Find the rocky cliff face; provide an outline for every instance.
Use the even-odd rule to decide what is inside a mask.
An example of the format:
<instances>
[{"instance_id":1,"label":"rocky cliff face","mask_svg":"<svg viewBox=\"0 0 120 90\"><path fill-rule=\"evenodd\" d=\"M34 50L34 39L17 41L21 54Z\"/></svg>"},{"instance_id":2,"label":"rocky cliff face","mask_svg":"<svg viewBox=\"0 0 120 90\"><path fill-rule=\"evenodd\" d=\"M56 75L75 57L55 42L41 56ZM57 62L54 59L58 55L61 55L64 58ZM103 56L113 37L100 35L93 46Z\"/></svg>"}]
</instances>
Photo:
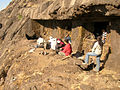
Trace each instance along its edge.
<instances>
[{"instance_id":1,"label":"rocky cliff face","mask_svg":"<svg viewBox=\"0 0 120 90\"><path fill-rule=\"evenodd\" d=\"M111 0L107 1L99 0L68 0L70 1L66 0L49 0L41 1L43 0L38 0L34 2L32 2L29 4L27 4L25 8L21 8L20 13L21 14L25 16L28 16L33 19L57 19L61 20L66 19L72 19L73 17L76 18L78 16L85 16L89 14L89 15L97 13L99 13L104 16L120 16L119 10L120 6L118 5L120 5L120 1L118 0Z\"/></svg>"},{"instance_id":2,"label":"rocky cliff face","mask_svg":"<svg viewBox=\"0 0 120 90\"><path fill-rule=\"evenodd\" d=\"M111 0L107 1L99 0L68 0L70 1L64 0L29 0L13 0L8 7L4 10L0 12L0 21L3 25L3 27L0 31L1 31L1 36L0 34L1 39L5 39L5 38L7 31L14 32L16 32L19 33L16 31L7 30L11 28L10 27L14 28L14 27L18 28L17 23L19 26L19 28L23 26L21 24L25 25L24 24L25 21L26 23L26 18L33 19L49 20L52 19L60 20L67 19L71 19L78 18L82 16L84 17L88 16L88 17L93 15L93 16L98 14L102 16L120 16L119 10L120 8L120 1L118 0ZM10 38L14 37L15 33L9 37ZM22 22L23 20L23 24Z\"/></svg>"},{"instance_id":3,"label":"rocky cliff face","mask_svg":"<svg viewBox=\"0 0 120 90\"><path fill-rule=\"evenodd\" d=\"M2 28L0 30L0 85L0 89L7 90L25 90L51 90L55 89L66 90L77 89L88 90L95 89L95 90L99 87L100 90L105 89L119 89L120 85L119 81L119 74L115 72L107 70L106 70L102 72L98 75L94 74L91 72L85 72L77 66L74 64L74 60L71 58L66 61L62 61L58 58L63 58L56 55L51 54L47 56L44 56L40 55L39 57L39 50L32 54L28 52L31 47L29 46L35 44L34 40L32 41L28 41L26 37L26 33L30 35L31 36L35 36L33 35L37 33L36 32L31 30L31 29L27 27L32 24L28 22L32 19L46 20L50 20L57 19L55 20L73 19L77 19L81 17L88 17L92 15L101 16L120 16L120 0L108 0L110 1L102 0L12 0L12 1L8 6L8 7L0 12L0 23L2 24ZM117 66L119 65L118 60L119 59L115 56L120 54L119 53L118 51L119 47L114 44L115 43L119 43L119 36L120 35L115 32L116 38L118 42L114 41L114 43L112 42L112 46L117 48L113 50L114 53L117 52L116 55L115 55L111 56L111 62L108 63L109 66L112 67L113 61L116 67ZM102 83L96 85L96 82L99 83L99 79ZM113 27L112 27L113 30L117 29ZM115 62L112 60L116 59L117 58ZM97 77L93 79L90 79L94 77ZM107 87L103 85L105 85L106 83ZM116 69L115 67L114 70Z\"/></svg>"}]
</instances>

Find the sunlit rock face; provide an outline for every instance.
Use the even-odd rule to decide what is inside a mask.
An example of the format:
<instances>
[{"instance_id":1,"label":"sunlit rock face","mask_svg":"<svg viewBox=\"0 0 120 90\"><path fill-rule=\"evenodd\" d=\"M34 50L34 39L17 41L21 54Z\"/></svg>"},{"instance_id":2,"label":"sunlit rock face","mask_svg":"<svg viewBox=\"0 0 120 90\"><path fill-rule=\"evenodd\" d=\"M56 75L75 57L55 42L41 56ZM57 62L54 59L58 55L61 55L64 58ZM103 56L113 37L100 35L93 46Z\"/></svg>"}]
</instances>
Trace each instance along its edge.
<instances>
[{"instance_id":1,"label":"sunlit rock face","mask_svg":"<svg viewBox=\"0 0 120 90\"><path fill-rule=\"evenodd\" d=\"M120 14L119 12L120 6L119 7L120 1L118 0L108 0L110 1L103 0L105 1L101 0L68 0L70 1L66 0L43 0L45 1L39 0L35 0L37 1L32 1L28 4L27 4L25 8L21 8L20 12L22 12L20 13L26 16L28 15L30 18L35 19L57 19L61 20L66 19L72 19L73 17L77 17L78 15L81 16L87 16L84 14L91 14L89 15L96 13L98 13L104 16L110 16L112 15L119 16Z\"/></svg>"}]
</instances>

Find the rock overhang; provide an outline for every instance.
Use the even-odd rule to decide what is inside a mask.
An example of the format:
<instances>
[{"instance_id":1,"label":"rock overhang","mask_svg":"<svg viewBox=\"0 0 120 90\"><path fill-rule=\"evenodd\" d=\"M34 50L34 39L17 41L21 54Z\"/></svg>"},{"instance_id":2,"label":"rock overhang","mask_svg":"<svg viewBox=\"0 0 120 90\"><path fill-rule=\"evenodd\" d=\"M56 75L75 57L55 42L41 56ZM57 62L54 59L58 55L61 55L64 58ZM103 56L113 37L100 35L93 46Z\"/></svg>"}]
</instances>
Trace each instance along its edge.
<instances>
[{"instance_id":1,"label":"rock overhang","mask_svg":"<svg viewBox=\"0 0 120 90\"><path fill-rule=\"evenodd\" d=\"M54 19L58 20L71 19L75 18L79 16L81 17L82 16L90 16L88 15L97 16L120 16L120 0L108 0L110 1L104 0L106 1L100 0L68 0L70 1L64 0L46 0L40 3L35 4L37 3L35 3L30 6L26 6L26 7L21 9L20 12L21 14L25 16L29 16L32 19L50 20Z\"/></svg>"}]
</instances>

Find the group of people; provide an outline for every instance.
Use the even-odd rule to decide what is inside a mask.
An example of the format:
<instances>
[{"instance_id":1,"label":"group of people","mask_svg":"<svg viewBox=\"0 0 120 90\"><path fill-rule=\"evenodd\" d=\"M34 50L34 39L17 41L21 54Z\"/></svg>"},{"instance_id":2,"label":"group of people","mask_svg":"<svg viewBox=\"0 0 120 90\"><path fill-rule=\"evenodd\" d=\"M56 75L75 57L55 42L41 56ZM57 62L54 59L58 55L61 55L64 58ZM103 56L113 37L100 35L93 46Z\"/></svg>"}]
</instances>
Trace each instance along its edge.
<instances>
[{"instance_id":1,"label":"group of people","mask_svg":"<svg viewBox=\"0 0 120 90\"><path fill-rule=\"evenodd\" d=\"M89 56L96 56L96 66L94 70L97 71L101 70L100 69L100 57L102 53L102 49L103 45L105 42L107 34L104 29L103 31L102 29L103 33L102 36L98 36L97 39L97 40L94 44L91 51L87 53L84 60L83 59L83 64L88 64L89 62ZM55 39L57 38L50 37L50 41L49 39L51 49L55 50L57 54L61 55L66 56L70 55L72 53L71 40L71 36L70 38L69 34L67 34L64 39L64 43L61 39ZM39 40L42 40L40 41L45 42L43 39L39 38Z\"/></svg>"},{"instance_id":2,"label":"group of people","mask_svg":"<svg viewBox=\"0 0 120 90\"><path fill-rule=\"evenodd\" d=\"M72 52L71 42L71 38L68 33L64 38L63 42L61 39L54 38L51 36L50 35L49 39L47 43L43 38L39 37L37 41L37 45L35 46L36 48L40 47L44 47L44 49L47 45L45 44L48 44L49 41L49 43L48 47L49 45L51 49L55 51L56 51L57 54L67 56L71 54Z\"/></svg>"},{"instance_id":3,"label":"group of people","mask_svg":"<svg viewBox=\"0 0 120 90\"><path fill-rule=\"evenodd\" d=\"M49 40L51 44L51 48L56 51L56 53L60 55L67 56L71 54L72 52L71 42L71 38L68 33L64 38L64 43L61 39L57 39L53 38L51 41L51 39Z\"/></svg>"}]
</instances>

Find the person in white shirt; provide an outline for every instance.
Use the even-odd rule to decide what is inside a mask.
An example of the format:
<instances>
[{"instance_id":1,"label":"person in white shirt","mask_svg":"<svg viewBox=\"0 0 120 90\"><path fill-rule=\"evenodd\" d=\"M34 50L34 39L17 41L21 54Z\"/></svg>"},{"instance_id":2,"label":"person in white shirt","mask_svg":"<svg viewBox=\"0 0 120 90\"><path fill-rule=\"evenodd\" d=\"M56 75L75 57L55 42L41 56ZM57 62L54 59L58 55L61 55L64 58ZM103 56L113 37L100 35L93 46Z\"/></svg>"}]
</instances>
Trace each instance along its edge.
<instances>
[{"instance_id":1,"label":"person in white shirt","mask_svg":"<svg viewBox=\"0 0 120 90\"><path fill-rule=\"evenodd\" d=\"M88 52L85 57L84 63L82 64L88 64L89 60L89 56L96 56L96 62L97 64L94 70L97 71L99 71L100 67L100 57L102 53L102 44L101 37L99 35L97 38L97 42L94 43L92 50L92 52Z\"/></svg>"},{"instance_id":2,"label":"person in white shirt","mask_svg":"<svg viewBox=\"0 0 120 90\"><path fill-rule=\"evenodd\" d=\"M44 44L45 42L44 38L40 37L37 39L37 45L35 45L35 48L44 48Z\"/></svg>"},{"instance_id":3,"label":"person in white shirt","mask_svg":"<svg viewBox=\"0 0 120 90\"><path fill-rule=\"evenodd\" d=\"M56 49L57 41L57 39L50 36L50 40L47 40L51 43L50 46L51 44L51 49L54 50Z\"/></svg>"},{"instance_id":4,"label":"person in white shirt","mask_svg":"<svg viewBox=\"0 0 120 90\"><path fill-rule=\"evenodd\" d=\"M45 41L43 38L39 37L37 41L37 45L40 45L44 43Z\"/></svg>"},{"instance_id":5,"label":"person in white shirt","mask_svg":"<svg viewBox=\"0 0 120 90\"><path fill-rule=\"evenodd\" d=\"M107 36L107 31L106 33L105 29L102 29L102 39L103 45L105 43Z\"/></svg>"}]
</instances>

